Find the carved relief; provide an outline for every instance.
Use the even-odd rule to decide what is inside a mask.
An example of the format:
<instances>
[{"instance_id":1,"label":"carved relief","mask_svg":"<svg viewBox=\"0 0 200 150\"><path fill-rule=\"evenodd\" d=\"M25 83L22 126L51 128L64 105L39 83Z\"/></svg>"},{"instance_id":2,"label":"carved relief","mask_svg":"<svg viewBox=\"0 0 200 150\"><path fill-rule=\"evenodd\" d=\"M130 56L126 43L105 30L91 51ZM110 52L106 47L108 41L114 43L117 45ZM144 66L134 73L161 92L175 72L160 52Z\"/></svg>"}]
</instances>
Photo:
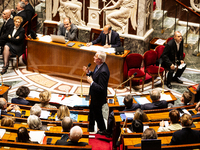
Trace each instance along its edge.
<instances>
[{"instance_id":1,"label":"carved relief","mask_svg":"<svg viewBox=\"0 0 200 150\"><path fill-rule=\"evenodd\" d=\"M82 3L76 0L60 0L60 6L58 10L59 12L60 17L60 21L63 22L63 19L67 16L69 16L71 19L72 23L77 24L75 25L85 26L85 22L82 20L81 19L81 13L82 7Z\"/></svg>"},{"instance_id":2,"label":"carved relief","mask_svg":"<svg viewBox=\"0 0 200 150\"><path fill-rule=\"evenodd\" d=\"M195 11L200 12L200 4L198 0L190 0L190 4L191 6Z\"/></svg>"},{"instance_id":3,"label":"carved relief","mask_svg":"<svg viewBox=\"0 0 200 150\"><path fill-rule=\"evenodd\" d=\"M147 0L146 13L146 24L149 25L149 20L151 13L151 0Z\"/></svg>"},{"instance_id":4,"label":"carved relief","mask_svg":"<svg viewBox=\"0 0 200 150\"><path fill-rule=\"evenodd\" d=\"M120 33L124 33L126 29L128 22L129 17L131 19L131 23L134 30L136 29L137 25L136 21L137 5L137 0L119 0L116 2L113 0L111 0L113 4L113 6L108 7L104 7L103 9L104 11L111 10L113 10L108 14L107 12L107 15L108 23L112 25L114 30L115 30ZM119 8L119 10L114 10L115 8Z\"/></svg>"}]
</instances>

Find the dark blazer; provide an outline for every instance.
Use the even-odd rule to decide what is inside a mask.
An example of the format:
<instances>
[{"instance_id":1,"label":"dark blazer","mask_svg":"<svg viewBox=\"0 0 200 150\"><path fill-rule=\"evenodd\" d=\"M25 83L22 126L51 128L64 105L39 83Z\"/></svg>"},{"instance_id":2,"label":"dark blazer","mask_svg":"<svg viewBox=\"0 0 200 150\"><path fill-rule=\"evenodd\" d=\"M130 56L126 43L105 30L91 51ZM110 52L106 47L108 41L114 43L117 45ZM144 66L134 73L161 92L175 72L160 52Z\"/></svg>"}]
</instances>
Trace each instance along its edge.
<instances>
[{"instance_id":1,"label":"dark blazer","mask_svg":"<svg viewBox=\"0 0 200 150\"><path fill-rule=\"evenodd\" d=\"M14 116L12 114L8 114L7 112L2 110L1 113L1 115ZM15 112L15 117L21 117L21 113L17 112Z\"/></svg>"},{"instance_id":2,"label":"dark blazer","mask_svg":"<svg viewBox=\"0 0 200 150\"><path fill-rule=\"evenodd\" d=\"M30 22L32 18L35 14L35 11L30 3L28 3L25 7L25 9L27 17L27 21L29 21Z\"/></svg>"},{"instance_id":3,"label":"dark blazer","mask_svg":"<svg viewBox=\"0 0 200 150\"><path fill-rule=\"evenodd\" d=\"M147 110L156 109L167 108L168 106L168 105L167 101L163 100L160 101L149 103L142 105L141 106L142 111L143 110Z\"/></svg>"},{"instance_id":4,"label":"dark blazer","mask_svg":"<svg viewBox=\"0 0 200 150\"><path fill-rule=\"evenodd\" d=\"M200 113L196 113L198 114L192 116L192 118L195 118L200 117Z\"/></svg>"},{"instance_id":5,"label":"dark blazer","mask_svg":"<svg viewBox=\"0 0 200 150\"><path fill-rule=\"evenodd\" d=\"M196 91L197 93L195 95L195 102L199 102L200 98L200 84L199 84Z\"/></svg>"},{"instance_id":6,"label":"dark blazer","mask_svg":"<svg viewBox=\"0 0 200 150\"><path fill-rule=\"evenodd\" d=\"M111 40L108 41L112 41L110 43L111 47L120 47L121 46L120 37L119 39L119 34L116 32L112 30L111 33ZM101 44L103 47L106 43L106 35L102 32L104 31L102 31L96 40L92 41L92 44L96 44L101 42Z\"/></svg>"},{"instance_id":7,"label":"dark blazer","mask_svg":"<svg viewBox=\"0 0 200 150\"><path fill-rule=\"evenodd\" d=\"M171 140L170 145L188 144L196 143L200 143L200 135L199 131L193 130L190 128L181 128L183 129L175 132L174 132Z\"/></svg>"},{"instance_id":8,"label":"dark blazer","mask_svg":"<svg viewBox=\"0 0 200 150\"><path fill-rule=\"evenodd\" d=\"M15 34L14 37L11 37L10 40L7 36L7 42L11 44L12 47L15 51L15 55L21 56L24 52L25 50L25 43L24 45L25 37L25 32L24 28L20 27ZM12 35L12 33L14 29L14 28L8 33L11 35ZM16 39L17 36L19 36L19 39Z\"/></svg>"},{"instance_id":9,"label":"dark blazer","mask_svg":"<svg viewBox=\"0 0 200 150\"><path fill-rule=\"evenodd\" d=\"M8 35L9 31L13 29L14 25L13 19L10 18L5 25L3 23L3 27L2 25L0 32L0 36L3 36L3 35L6 36ZM2 37L0 37L0 38L1 38Z\"/></svg>"},{"instance_id":10,"label":"dark blazer","mask_svg":"<svg viewBox=\"0 0 200 150\"><path fill-rule=\"evenodd\" d=\"M22 12L17 13L13 12L15 13L12 13L14 19L15 16L21 16L23 18L23 22L21 23L21 27L28 21L27 18L27 14L25 10L20 11Z\"/></svg>"},{"instance_id":11,"label":"dark blazer","mask_svg":"<svg viewBox=\"0 0 200 150\"><path fill-rule=\"evenodd\" d=\"M29 101L26 100L22 98L12 98L11 101L11 103L13 103L25 105L30 105Z\"/></svg>"},{"instance_id":12,"label":"dark blazer","mask_svg":"<svg viewBox=\"0 0 200 150\"><path fill-rule=\"evenodd\" d=\"M173 64L175 64L175 57L177 54L177 59L180 63L180 60L183 60L183 39L180 44L179 50L177 53L177 46L174 39L170 40L172 41L169 41L165 47L165 48L161 56L162 62L163 60L163 65L168 68L171 68L169 67Z\"/></svg>"},{"instance_id":13,"label":"dark blazer","mask_svg":"<svg viewBox=\"0 0 200 150\"><path fill-rule=\"evenodd\" d=\"M142 107L141 106L141 105L137 103L133 103L131 108L127 108L127 107L122 111L131 111L135 110Z\"/></svg>"},{"instance_id":14,"label":"dark blazer","mask_svg":"<svg viewBox=\"0 0 200 150\"><path fill-rule=\"evenodd\" d=\"M57 34L60 35L66 36L65 37L66 39L70 41L77 41L78 40L77 35L77 33L78 29L76 25L72 24L71 23L71 28L67 34L66 33L66 28L65 28L63 23L62 22L59 26L59 29Z\"/></svg>"},{"instance_id":15,"label":"dark blazer","mask_svg":"<svg viewBox=\"0 0 200 150\"><path fill-rule=\"evenodd\" d=\"M85 142L75 142L69 141L67 142L63 140L58 140L55 145L64 145L77 146L84 146L89 144Z\"/></svg>"},{"instance_id":16,"label":"dark blazer","mask_svg":"<svg viewBox=\"0 0 200 150\"><path fill-rule=\"evenodd\" d=\"M93 83L90 87L90 91L89 93L91 96L91 101L90 105L95 105L100 107L107 102L107 88L110 75L110 74L107 64L104 62L98 70L94 73L95 72L91 72L90 71L89 76L92 76L94 82ZM96 69L97 65L95 68Z\"/></svg>"}]
</instances>

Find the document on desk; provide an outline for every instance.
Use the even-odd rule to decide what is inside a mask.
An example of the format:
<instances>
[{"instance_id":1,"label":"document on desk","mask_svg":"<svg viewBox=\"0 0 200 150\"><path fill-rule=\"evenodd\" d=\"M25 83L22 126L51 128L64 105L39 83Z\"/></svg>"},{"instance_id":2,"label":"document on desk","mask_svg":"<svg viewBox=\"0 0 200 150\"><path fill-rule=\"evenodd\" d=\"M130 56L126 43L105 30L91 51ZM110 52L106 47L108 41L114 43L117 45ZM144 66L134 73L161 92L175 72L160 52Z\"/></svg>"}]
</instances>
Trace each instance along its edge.
<instances>
[{"instance_id":1,"label":"document on desk","mask_svg":"<svg viewBox=\"0 0 200 150\"><path fill-rule=\"evenodd\" d=\"M55 94L51 94L51 98L49 102L54 103L58 103L59 104L62 100L63 99L66 97L63 95Z\"/></svg>"},{"instance_id":2,"label":"document on desk","mask_svg":"<svg viewBox=\"0 0 200 150\"><path fill-rule=\"evenodd\" d=\"M161 96L160 100L166 100L167 101L168 100L172 100L171 95L167 94L161 94Z\"/></svg>"},{"instance_id":3,"label":"document on desk","mask_svg":"<svg viewBox=\"0 0 200 150\"><path fill-rule=\"evenodd\" d=\"M121 106L125 104L123 102L124 98L124 97L117 97L119 105Z\"/></svg>"},{"instance_id":4,"label":"document on desk","mask_svg":"<svg viewBox=\"0 0 200 150\"><path fill-rule=\"evenodd\" d=\"M38 40L46 42L51 42L52 41L51 36L47 35L44 36L38 38L40 39Z\"/></svg>"},{"instance_id":5,"label":"document on desk","mask_svg":"<svg viewBox=\"0 0 200 150\"><path fill-rule=\"evenodd\" d=\"M141 105L144 104L151 103L146 97L134 96L133 97L137 103Z\"/></svg>"},{"instance_id":6,"label":"document on desk","mask_svg":"<svg viewBox=\"0 0 200 150\"><path fill-rule=\"evenodd\" d=\"M98 46L92 45L88 47L87 46L83 46L79 48L81 49L94 51L99 51L99 50L109 53L115 53L115 48L105 48L101 46Z\"/></svg>"},{"instance_id":7,"label":"document on desk","mask_svg":"<svg viewBox=\"0 0 200 150\"><path fill-rule=\"evenodd\" d=\"M30 141L34 142L38 142L39 144L43 144L43 140L45 136L45 131L31 131L29 132L30 140Z\"/></svg>"},{"instance_id":8,"label":"document on desk","mask_svg":"<svg viewBox=\"0 0 200 150\"><path fill-rule=\"evenodd\" d=\"M48 118L50 115L50 111L42 110L41 113L40 118L43 119L48 119Z\"/></svg>"},{"instance_id":9,"label":"document on desk","mask_svg":"<svg viewBox=\"0 0 200 150\"><path fill-rule=\"evenodd\" d=\"M35 98L39 98L39 95L40 93L36 91L30 91L29 95L27 96L30 97Z\"/></svg>"},{"instance_id":10,"label":"document on desk","mask_svg":"<svg viewBox=\"0 0 200 150\"><path fill-rule=\"evenodd\" d=\"M158 39L155 43L155 44L162 45L166 42L166 40L160 39Z\"/></svg>"},{"instance_id":11,"label":"document on desk","mask_svg":"<svg viewBox=\"0 0 200 150\"><path fill-rule=\"evenodd\" d=\"M0 138L1 140L4 135L6 131L6 129L0 129Z\"/></svg>"},{"instance_id":12,"label":"document on desk","mask_svg":"<svg viewBox=\"0 0 200 150\"><path fill-rule=\"evenodd\" d=\"M75 94L74 95L69 97L65 97L60 103L60 104L68 106L73 107L76 105L82 105L82 98L78 96Z\"/></svg>"}]
</instances>

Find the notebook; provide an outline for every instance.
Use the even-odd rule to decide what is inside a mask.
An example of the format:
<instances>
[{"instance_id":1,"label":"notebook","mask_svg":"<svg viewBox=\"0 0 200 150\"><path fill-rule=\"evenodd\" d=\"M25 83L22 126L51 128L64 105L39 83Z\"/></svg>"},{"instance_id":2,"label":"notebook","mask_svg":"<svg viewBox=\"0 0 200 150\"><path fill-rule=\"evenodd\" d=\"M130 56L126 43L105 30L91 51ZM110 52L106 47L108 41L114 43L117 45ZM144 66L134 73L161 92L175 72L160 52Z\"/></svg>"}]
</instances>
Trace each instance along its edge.
<instances>
[{"instance_id":1,"label":"notebook","mask_svg":"<svg viewBox=\"0 0 200 150\"><path fill-rule=\"evenodd\" d=\"M56 42L65 44L66 43L65 38L64 36L58 35L51 35L52 42Z\"/></svg>"}]
</instances>

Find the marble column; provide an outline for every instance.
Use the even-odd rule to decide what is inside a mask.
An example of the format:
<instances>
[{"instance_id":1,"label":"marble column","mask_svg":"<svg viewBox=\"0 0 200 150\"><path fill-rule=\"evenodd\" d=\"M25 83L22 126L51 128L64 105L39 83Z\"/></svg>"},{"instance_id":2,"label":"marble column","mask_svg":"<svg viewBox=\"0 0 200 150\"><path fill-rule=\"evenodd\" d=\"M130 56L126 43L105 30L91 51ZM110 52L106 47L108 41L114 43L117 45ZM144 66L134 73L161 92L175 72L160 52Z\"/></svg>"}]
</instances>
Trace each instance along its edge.
<instances>
[{"instance_id":1,"label":"marble column","mask_svg":"<svg viewBox=\"0 0 200 150\"><path fill-rule=\"evenodd\" d=\"M89 12L88 15L89 19L87 25L88 27L95 28L100 28L99 21L99 13L98 13L99 11L98 0L90 0L90 7L88 7Z\"/></svg>"},{"instance_id":2,"label":"marble column","mask_svg":"<svg viewBox=\"0 0 200 150\"><path fill-rule=\"evenodd\" d=\"M52 20L52 0L46 0L46 20Z\"/></svg>"},{"instance_id":3,"label":"marble column","mask_svg":"<svg viewBox=\"0 0 200 150\"><path fill-rule=\"evenodd\" d=\"M151 30L152 23L151 19L151 15L153 8L153 0L139 0L138 9L138 17L137 24L138 22L137 31L137 35L140 36L144 36L147 31L146 30L146 25L149 24L150 24L150 28ZM147 20L150 20L150 22L147 22Z\"/></svg>"}]
</instances>

